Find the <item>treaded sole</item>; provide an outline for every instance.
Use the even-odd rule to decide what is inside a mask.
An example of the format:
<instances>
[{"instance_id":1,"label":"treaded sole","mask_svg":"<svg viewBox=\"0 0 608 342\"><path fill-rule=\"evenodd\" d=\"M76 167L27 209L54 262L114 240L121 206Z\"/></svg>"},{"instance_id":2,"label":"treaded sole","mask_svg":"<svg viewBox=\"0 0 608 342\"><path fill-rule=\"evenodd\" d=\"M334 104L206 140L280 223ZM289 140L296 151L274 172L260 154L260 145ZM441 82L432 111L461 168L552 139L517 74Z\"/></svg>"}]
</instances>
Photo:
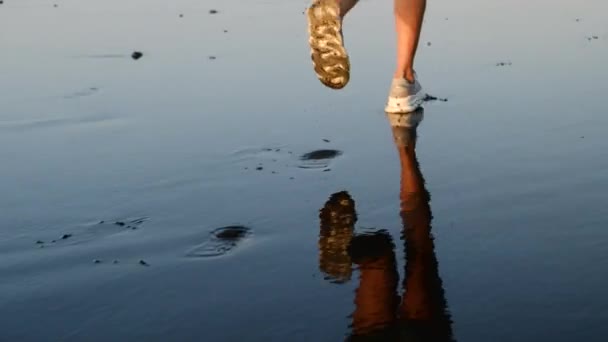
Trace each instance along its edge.
<instances>
[{"instance_id":1,"label":"treaded sole","mask_svg":"<svg viewBox=\"0 0 608 342\"><path fill-rule=\"evenodd\" d=\"M307 11L309 42L314 69L320 81L328 87L335 89L340 89L346 86L350 78L350 64L348 55L343 43L341 31L341 21L339 15L339 6L336 0L314 0L312 4Z\"/></svg>"}]
</instances>

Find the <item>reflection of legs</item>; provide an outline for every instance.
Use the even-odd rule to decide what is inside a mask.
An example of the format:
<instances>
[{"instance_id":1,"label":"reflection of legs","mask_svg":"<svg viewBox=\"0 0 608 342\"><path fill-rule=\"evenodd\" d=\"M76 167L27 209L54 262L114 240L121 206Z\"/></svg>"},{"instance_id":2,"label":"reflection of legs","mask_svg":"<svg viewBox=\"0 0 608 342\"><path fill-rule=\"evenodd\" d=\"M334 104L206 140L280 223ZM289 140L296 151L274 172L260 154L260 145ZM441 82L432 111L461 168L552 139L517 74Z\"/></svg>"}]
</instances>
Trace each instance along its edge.
<instances>
[{"instance_id":1,"label":"reflection of legs","mask_svg":"<svg viewBox=\"0 0 608 342\"><path fill-rule=\"evenodd\" d=\"M414 61L420 35L426 4L426 0L394 0L395 25L397 34L397 67L395 73L394 78L398 79L403 78L407 79L410 83L414 82Z\"/></svg>"},{"instance_id":2,"label":"reflection of legs","mask_svg":"<svg viewBox=\"0 0 608 342\"><path fill-rule=\"evenodd\" d=\"M411 127L393 127L401 164L401 213L403 225L402 236L405 242L406 261L404 286L404 292L399 310L400 319L405 327L404 335L417 338L421 341L436 342L452 341L451 320L448 313L441 280L438 273L438 267L431 230L432 215L430 205L430 195L425 188L424 181L415 153L415 126Z\"/></svg>"},{"instance_id":3,"label":"reflection of legs","mask_svg":"<svg viewBox=\"0 0 608 342\"><path fill-rule=\"evenodd\" d=\"M373 234L358 235L353 239L349 248L349 252L354 262L359 265L360 275L360 282L355 299L356 308L353 314L353 336L350 340L369 340L374 338L384 341L394 332L392 326L396 319L396 310L398 302L398 297L396 293L398 278L392 240L388 233L381 231Z\"/></svg>"}]
</instances>

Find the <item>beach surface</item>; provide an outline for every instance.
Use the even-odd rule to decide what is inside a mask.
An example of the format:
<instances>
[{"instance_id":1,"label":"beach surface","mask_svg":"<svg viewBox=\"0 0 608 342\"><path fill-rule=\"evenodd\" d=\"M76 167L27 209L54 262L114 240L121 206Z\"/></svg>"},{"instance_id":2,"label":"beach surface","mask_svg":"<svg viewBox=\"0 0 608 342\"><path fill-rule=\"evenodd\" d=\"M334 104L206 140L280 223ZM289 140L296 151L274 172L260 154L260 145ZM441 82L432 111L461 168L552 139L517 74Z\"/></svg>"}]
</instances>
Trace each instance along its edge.
<instances>
[{"instance_id":1,"label":"beach surface","mask_svg":"<svg viewBox=\"0 0 608 342\"><path fill-rule=\"evenodd\" d=\"M325 88L317 80L310 61L304 12L308 1L80 0L3 0L0 13L0 341L342 341L357 333L357 313L377 300L359 301L367 280L347 245L353 235L380 231L391 239L398 280L381 280L370 288L396 283L396 296L421 293L420 308L441 313L442 327L457 341L605 341L608 331L608 263L607 156L608 2L601 0L567 1L430 0L417 61L417 72L428 93L440 99L428 102L415 123L399 126L382 112L394 66L394 38L391 1L362 1L343 24L352 67L351 83L340 92ZM347 213L338 217L347 235L338 237L320 215L332 195L345 191L351 199ZM410 237L410 206L424 203L423 234ZM420 268L423 280L411 289L405 273ZM410 175L424 197L407 197ZM408 255L420 243L428 265Z\"/></svg>"}]
</instances>

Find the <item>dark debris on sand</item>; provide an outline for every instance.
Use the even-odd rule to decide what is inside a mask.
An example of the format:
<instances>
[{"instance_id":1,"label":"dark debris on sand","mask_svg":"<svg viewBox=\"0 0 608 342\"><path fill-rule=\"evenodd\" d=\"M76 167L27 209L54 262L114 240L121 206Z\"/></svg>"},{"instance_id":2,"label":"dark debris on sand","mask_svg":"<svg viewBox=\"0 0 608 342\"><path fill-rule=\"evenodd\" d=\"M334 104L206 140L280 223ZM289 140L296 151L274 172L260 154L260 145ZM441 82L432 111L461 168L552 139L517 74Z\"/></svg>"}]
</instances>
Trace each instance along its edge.
<instances>
[{"instance_id":1,"label":"dark debris on sand","mask_svg":"<svg viewBox=\"0 0 608 342\"><path fill-rule=\"evenodd\" d=\"M427 94L424 99L425 102L436 101L444 102L448 102L448 99L446 98L440 98Z\"/></svg>"},{"instance_id":2,"label":"dark debris on sand","mask_svg":"<svg viewBox=\"0 0 608 342\"><path fill-rule=\"evenodd\" d=\"M214 9L210 9L212 10L209 10L209 14L215 14L220 13L216 10Z\"/></svg>"},{"instance_id":3,"label":"dark debris on sand","mask_svg":"<svg viewBox=\"0 0 608 342\"><path fill-rule=\"evenodd\" d=\"M512 65L512 62L499 62L495 65L499 67L510 66Z\"/></svg>"},{"instance_id":4,"label":"dark debris on sand","mask_svg":"<svg viewBox=\"0 0 608 342\"><path fill-rule=\"evenodd\" d=\"M136 52L133 52L131 56L133 58L131 59L137 60L141 58L142 56L143 58L143 53L139 51L134 51Z\"/></svg>"},{"instance_id":5,"label":"dark debris on sand","mask_svg":"<svg viewBox=\"0 0 608 342\"><path fill-rule=\"evenodd\" d=\"M143 260L139 260L139 264L143 266L149 266L149 265L146 261L142 259Z\"/></svg>"}]
</instances>

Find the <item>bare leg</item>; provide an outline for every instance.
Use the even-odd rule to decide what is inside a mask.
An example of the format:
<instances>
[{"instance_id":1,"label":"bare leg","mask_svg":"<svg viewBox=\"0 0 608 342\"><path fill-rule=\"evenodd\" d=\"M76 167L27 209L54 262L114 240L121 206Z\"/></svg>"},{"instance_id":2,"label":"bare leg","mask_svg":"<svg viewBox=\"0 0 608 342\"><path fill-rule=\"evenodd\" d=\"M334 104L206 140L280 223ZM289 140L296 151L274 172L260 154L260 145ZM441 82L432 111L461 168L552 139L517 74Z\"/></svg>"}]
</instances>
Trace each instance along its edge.
<instances>
[{"instance_id":1,"label":"bare leg","mask_svg":"<svg viewBox=\"0 0 608 342\"><path fill-rule=\"evenodd\" d=\"M414 82L414 61L416 52L418 45L424 15L426 6L426 0L394 0L394 4L395 24L397 36L397 67L393 78L400 79L404 78L410 82Z\"/></svg>"},{"instance_id":2,"label":"bare leg","mask_svg":"<svg viewBox=\"0 0 608 342\"><path fill-rule=\"evenodd\" d=\"M337 0L340 6L340 14L341 18L344 18L349 11L357 4L358 0Z\"/></svg>"}]
</instances>

